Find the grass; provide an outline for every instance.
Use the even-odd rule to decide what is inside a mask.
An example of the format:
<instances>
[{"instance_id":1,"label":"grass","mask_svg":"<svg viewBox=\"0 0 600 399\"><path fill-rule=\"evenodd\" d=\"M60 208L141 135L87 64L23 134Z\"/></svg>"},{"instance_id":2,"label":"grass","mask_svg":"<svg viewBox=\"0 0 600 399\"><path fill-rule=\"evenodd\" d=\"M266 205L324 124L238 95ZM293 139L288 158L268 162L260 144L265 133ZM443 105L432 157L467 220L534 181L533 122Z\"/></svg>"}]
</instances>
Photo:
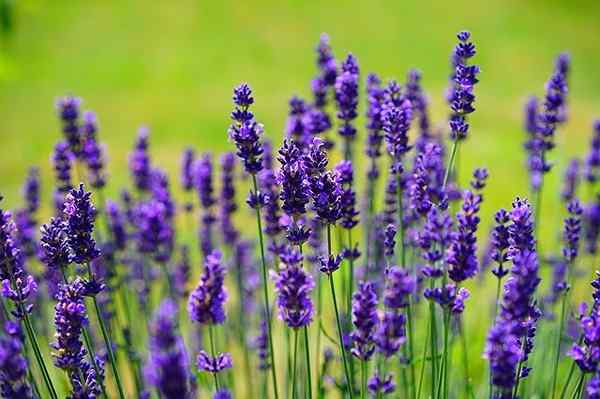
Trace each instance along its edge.
<instances>
[{"instance_id":1,"label":"grass","mask_svg":"<svg viewBox=\"0 0 600 399\"><path fill-rule=\"evenodd\" d=\"M556 166L545 188L543 215L560 215L558 196L562 169L572 155L582 156L587 150L593 117L600 117L600 46L599 3L592 1L501 1L476 2L457 0L451 3L380 1L372 2L336 1L325 4L314 1L201 2L89 1L81 2L30 0L17 3L13 33L0 38L0 140L0 190L8 207L18 207L20 186L29 165L41 165L45 197L49 201L52 178L48 155L60 135L53 104L57 96L72 92L85 99L84 108L98 112L102 138L108 146L110 157L108 194L114 194L127 181L127 156L137 127L147 123L152 129L152 154L155 161L176 177L180 152L185 145L216 152L232 149L225 139L233 85L247 80L255 90L257 115L277 144L282 134L290 94L309 95L309 81L315 73L313 49L321 32L329 32L337 57L351 51L358 57L363 73L372 71L403 81L408 69L416 66L423 72L425 89L430 93L434 123L442 129L447 111L443 96L448 74L448 58L458 30L470 29L479 51L475 59L482 67L481 82L477 89L477 111L471 119L472 135L461 150L460 173L465 182L474 166L488 166L491 174L482 211L484 232L496 208L507 207L514 196L528 194L523 152L522 107L529 93L542 94L556 55L565 49L571 53L573 62L569 100L570 116L568 125L559 132L557 149L550 155ZM477 380L483 378L481 352L484 334L470 334L471 368ZM561 218L553 217L543 221L542 244L547 248L555 242ZM465 313L470 330L487 330L486 320L475 319L476 312ZM588 298L584 291L577 299Z\"/></svg>"}]
</instances>

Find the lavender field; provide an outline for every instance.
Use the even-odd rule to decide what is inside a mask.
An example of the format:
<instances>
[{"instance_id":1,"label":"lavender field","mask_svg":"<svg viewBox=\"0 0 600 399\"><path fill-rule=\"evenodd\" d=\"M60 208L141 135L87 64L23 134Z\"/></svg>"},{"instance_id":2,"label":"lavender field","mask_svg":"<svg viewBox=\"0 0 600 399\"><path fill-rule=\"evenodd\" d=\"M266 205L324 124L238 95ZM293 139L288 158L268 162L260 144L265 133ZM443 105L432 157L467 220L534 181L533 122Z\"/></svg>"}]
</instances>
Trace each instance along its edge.
<instances>
[{"instance_id":1,"label":"lavender field","mask_svg":"<svg viewBox=\"0 0 600 399\"><path fill-rule=\"evenodd\" d=\"M190 107L191 88L169 92L168 87L136 77L136 70L150 68L120 48L120 56L92 67L94 56L73 61L89 68L84 75L65 76L60 90L38 77L17 88L26 68L20 46L35 29L44 29L33 8L15 8L14 25L3 34L0 74L4 148L0 166L0 395L4 398L436 398L600 398L600 266L597 255L600 238L600 91L598 44L577 32L595 29L582 14L569 14L557 40L540 40L539 48L510 55L492 39L494 29L467 20L455 30L437 29L419 39L426 67L404 59L401 46L381 61L370 61L363 42L348 40L337 23L332 32L301 39L310 44L292 59L300 66L278 84L260 66L281 64L280 56L259 46L262 38L222 36L209 51L217 79L202 77L201 102ZM175 83L183 69L175 60L164 76ZM322 26L304 15L309 8L278 10ZM102 22L103 5L94 5L90 21ZM232 19L257 17L231 6ZM127 86L123 92L109 93L101 84ZM240 61L226 46L254 55ZM144 111L134 105L136 86L142 94ZM202 21L218 10L214 5L200 13ZM40 94L24 111L23 104L38 89ZM518 27L516 10L505 11ZM130 11L114 8L116 20ZM124 71L123 83L109 68ZM167 8L156 7L157 15L168 16ZM547 9L540 19L556 21ZM96 48L100 54L120 45ZM25 28L28 14L35 28ZM444 14L432 9L434 21ZM209 23L200 29L219 30Z\"/></svg>"}]
</instances>

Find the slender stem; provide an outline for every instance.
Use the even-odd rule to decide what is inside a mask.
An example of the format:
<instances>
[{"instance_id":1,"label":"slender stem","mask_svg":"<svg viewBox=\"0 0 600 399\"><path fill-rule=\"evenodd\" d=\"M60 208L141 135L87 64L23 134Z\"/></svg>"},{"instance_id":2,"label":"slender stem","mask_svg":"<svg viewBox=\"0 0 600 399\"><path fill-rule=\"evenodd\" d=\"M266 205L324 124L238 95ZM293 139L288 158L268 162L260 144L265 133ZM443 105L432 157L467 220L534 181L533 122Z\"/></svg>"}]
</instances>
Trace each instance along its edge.
<instances>
[{"instance_id":1,"label":"slender stem","mask_svg":"<svg viewBox=\"0 0 600 399\"><path fill-rule=\"evenodd\" d=\"M402 183L400 173L398 173L397 184L397 204L398 222L399 240L398 238L399 248L400 264L402 268L406 268L405 230L404 226L403 207L403 196ZM413 399L415 398L415 387L416 377L415 366L413 361L414 347L413 338L414 332L412 318L412 299L410 294L409 297L409 301L406 312L407 313L408 331L408 359L410 366L411 384L410 384ZM415 271L413 265L412 272L414 276Z\"/></svg>"},{"instance_id":2,"label":"slender stem","mask_svg":"<svg viewBox=\"0 0 600 399\"><path fill-rule=\"evenodd\" d=\"M437 362L437 330L435 310L435 305L433 301L430 301L429 305L430 319L431 335L430 333L431 357L431 398L435 398L436 388ZM431 279L430 288L434 289L434 281L435 280Z\"/></svg>"},{"instance_id":3,"label":"slender stem","mask_svg":"<svg viewBox=\"0 0 600 399\"><path fill-rule=\"evenodd\" d=\"M18 304L20 310L24 316L24 323L28 337L32 346L36 360L41 371L43 376L44 382L50 394L53 399L58 399L56 391L54 387L47 368L46 367L35 333L32 326L28 315L21 302Z\"/></svg>"},{"instance_id":4,"label":"slender stem","mask_svg":"<svg viewBox=\"0 0 600 399\"><path fill-rule=\"evenodd\" d=\"M209 339L211 351L211 356L216 359L216 349L214 341L213 326L214 325L209 325ZM214 380L215 386L215 390L217 391L220 389L218 375L217 377L217 373L213 373Z\"/></svg>"},{"instance_id":5,"label":"slender stem","mask_svg":"<svg viewBox=\"0 0 600 399\"><path fill-rule=\"evenodd\" d=\"M444 334L442 362L439 372L438 384L437 395L438 398L442 396L446 393L446 379L447 369L448 349L449 327L449 322L450 314L449 310L445 310L443 316L443 320Z\"/></svg>"},{"instance_id":6,"label":"slender stem","mask_svg":"<svg viewBox=\"0 0 600 399\"><path fill-rule=\"evenodd\" d=\"M343 333L340 320L333 275L333 273L328 273L329 281L333 302L335 314L338 333L339 343L339 347L342 357L344 367L344 371L349 393L351 399L354 397L354 389L348 366L347 358L345 349L343 343ZM327 224L328 255L331 256L332 252L331 239L331 224Z\"/></svg>"},{"instance_id":7,"label":"slender stem","mask_svg":"<svg viewBox=\"0 0 600 399\"><path fill-rule=\"evenodd\" d=\"M462 348L464 369L465 379L465 390L468 398L474 397L472 390L470 375L469 366L469 359L467 347L466 333L465 328L464 321L461 317L460 322L460 337Z\"/></svg>"},{"instance_id":8,"label":"slender stem","mask_svg":"<svg viewBox=\"0 0 600 399\"><path fill-rule=\"evenodd\" d=\"M296 399L297 381L296 377L297 373L297 366L298 338L298 330L294 328L294 347L293 352L292 385L292 399Z\"/></svg>"},{"instance_id":9,"label":"slender stem","mask_svg":"<svg viewBox=\"0 0 600 399\"><path fill-rule=\"evenodd\" d=\"M308 386L307 387L308 398L311 399L312 397L312 379L311 374L312 372L310 360L310 349L308 335L308 326L304 326L304 336L305 356L306 366L307 382Z\"/></svg>"},{"instance_id":10,"label":"slender stem","mask_svg":"<svg viewBox=\"0 0 600 399\"><path fill-rule=\"evenodd\" d=\"M450 158L449 160L447 169L446 169L443 181L442 190L445 190L446 187L451 173L454 165L459 145L459 140L454 140L453 143Z\"/></svg>"},{"instance_id":11,"label":"slender stem","mask_svg":"<svg viewBox=\"0 0 600 399\"><path fill-rule=\"evenodd\" d=\"M125 396L116 362L111 340L109 335L99 306L95 295L92 298L96 314L101 330L102 335L106 347L109 360L115 379L120 398L125 399ZM89 263L87 263L88 274L91 280L93 280L93 277L91 267Z\"/></svg>"},{"instance_id":12,"label":"slender stem","mask_svg":"<svg viewBox=\"0 0 600 399\"><path fill-rule=\"evenodd\" d=\"M551 393L551 398L554 398L556 388L556 384L558 371L558 364L560 357L561 350L562 336L564 328L565 315L566 311L568 290L567 290L562 294L561 309L561 315L559 323L559 329L557 333L556 351L555 356L553 368L552 388Z\"/></svg>"},{"instance_id":13,"label":"slender stem","mask_svg":"<svg viewBox=\"0 0 600 399\"><path fill-rule=\"evenodd\" d=\"M351 315L352 300L352 296L354 289L354 261L353 256L349 256L349 269L347 291L347 315ZM353 246L352 233L352 229L347 229L348 249L352 250Z\"/></svg>"},{"instance_id":14,"label":"slender stem","mask_svg":"<svg viewBox=\"0 0 600 399\"><path fill-rule=\"evenodd\" d=\"M521 379L521 374L524 363L525 362L521 359L518 364L517 372L516 377L516 381L515 386L513 392L513 397L516 398L518 394L519 390L519 387ZM521 353L524 353L526 342L526 337L523 337L522 340L521 349Z\"/></svg>"},{"instance_id":15,"label":"slender stem","mask_svg":"<svg viewBox=\"0 0 600 399\"><path fill-rule=\"evenodd\" d=\"M564 398L566 394L566 392L570 384L572 378L574 374L576 367L576 363L573 361L570 368L566 382L565 382L561 391L560 398Z\"/></svg>"},{"instance_id":16,"label":"slender stem","mask_svg":"<svg viewBox=\"0 0 600 399\"><path fill-rule=\"evenodd\" d=\"M21 297L21 291L17 286L14 275L12 273L10 277L11 284L14 290L19 293L18 298L15 302L15 304L23 318L24 323L28 337L34 352L35 357L42 374L46 386L52 398L53 399L57 399L58 397L49 373L44 361L37 339L35 331L32 326L27 310L26 310Z\"/></svg>"},{"instance_id":17,"label":"slender stem","mask_svg":"<svg viewBox=\"0 0 600 399\"><path fill-rule=\"evenodd\" d=\"M367 363L364 359L361 362L361 397L362 399L366 399L367 397Z\"/></svg>"},{"instance_id":18,"label":"slender stem","mask_svg":"<svg viewBox=\"0 0 600 399\"><path fill-rule=\"evenodd\" d=\"M429 344L430 338L431 328L429 324L430 324L430 320L428 320L428 325L426 330L427 334L423 348L422 357L422 362L420 372L419 382L416 397L419 398L421 397L422 386L423 384L425 367L427 362L426 361L427 352Z\"/></svg>"},{"instance_id":19,"label":"slender stem","mask_svg":"<svg viewBox=\"0 0 600 399\"><path fill-rule=\"evenodd\" d=\"M579 397L581 390L583 386L583 382L585 377L585 373L581 372L580 373L580 377L574 390L572 396L571 394L571 398L575 398Z\"/></svg>"},{"instance_id":20,"label":"slender stem","mask_svg":"<svg viewBox=\"0 0 600 399\"><path fill-rule=\"evenodd\" d=\"M263 233L260 208L256 206L256 216L261 258L261 267L263 288L264 304L266 315L268 331L268 338L271 369L273 388L275 399L279 399L276 373L275 356L273 346L272 325L269 296L267 282L267 269L265 255ZM253 173L252 177L253 185L255 193L258 193L258 186L256 177Z\"/></svg>"}]
</instances>

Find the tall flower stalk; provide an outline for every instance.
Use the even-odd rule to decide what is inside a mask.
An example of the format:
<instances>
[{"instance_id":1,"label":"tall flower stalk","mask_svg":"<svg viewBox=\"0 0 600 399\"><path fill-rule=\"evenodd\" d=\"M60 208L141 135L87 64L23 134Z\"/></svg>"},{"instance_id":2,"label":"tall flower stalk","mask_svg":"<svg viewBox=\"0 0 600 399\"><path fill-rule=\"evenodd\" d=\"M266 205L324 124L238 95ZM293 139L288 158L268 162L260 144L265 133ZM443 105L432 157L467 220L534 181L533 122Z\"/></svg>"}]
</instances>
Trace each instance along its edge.
<instances>
[{"instance_id":1,"label":"tall flower stalk","mask_svg":"<svg viewBox=\"0 0 600 399\"><path fill-rule=\"evenodd\" d=\"M229 135L237 147L236 155L241 159L246 172L251 175L253 188L248 199L248 204L255 209L260 249L264 307L268 326L268 335L271 365L272 384L275 398L279 397L277 385L275 358L273 347L271 312L267 281L267 268L265 254L265 248L262 225L261 208L265 206L268 199L259 189L256 175L263 169L262 157L263 149L260 140L264 127L254 119L254 114L248 109L254 102L251 89L247 84L242 84L234 89L233 100L236 106L231 116L234 122L229 129Z\"/></svg>"}]
</instances>

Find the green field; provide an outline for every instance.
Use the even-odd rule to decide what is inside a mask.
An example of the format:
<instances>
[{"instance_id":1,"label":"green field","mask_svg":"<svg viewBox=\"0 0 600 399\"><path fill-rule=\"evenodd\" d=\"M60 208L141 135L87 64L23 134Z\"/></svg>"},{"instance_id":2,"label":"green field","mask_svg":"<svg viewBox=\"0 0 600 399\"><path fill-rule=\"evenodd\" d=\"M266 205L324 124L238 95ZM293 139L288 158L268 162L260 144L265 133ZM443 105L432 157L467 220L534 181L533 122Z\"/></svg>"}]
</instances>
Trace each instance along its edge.
<instances>
[{"instance_id":1,"label":"green field","mask_svg":"<svg viewBox=\"0 0 600 399\"><path fill-rule=\"evenodd\" d=\"M15 3L13 30L0 37L0 194L6 197L3 207L14 208L20 203L20 186L30 165L41 166L45 198L48 203L53 178L49 158L54 144L61 136L53 104L58 96L72 93L85 99L83 108L97 111L101 136L110 153L108 194L113 194L128 181L127 156L138 127L144 123L151 127L151 150L154 161L170 172L175 186L181 150L187 145L217 153L233 149L227 138L232 87L241 81L249 81L255 92L257 118L265 124L266 132L278 144L282 134L291 94L309 96L310 80L316 72L314 48L321 32L329 33L334 51L339 59L350 51L358 57L363 74L377 71L382 77L404 80L407 70L414 67L423 71L423 83L430 96L434 124L445 129L448 110L444 98L449 71L449 56L458 30L469 29L479 51L473 62L481 65L480 83L476 88L476 111L470 118L471 136L461 149L460 170L464 182L475 166L488 166L491 175L485 194L482 231L487 231L493 210L510 205L511 198L528 193L528 180L524 167L522 107L529 94L542 95L557 53L568 50L572 57L569 100L569 122L558 132L556 149L550 155L556 166L545 184L542 230L543 246L550 248L559 233L561 206L558 199L563 167L571 157L586 155L593 119L600 116L600 1L520 1L516 0L432 2L386 1L361 2L352 0L331 2L262 0L253 2L207 1L63 1L23 0ZM480 330L470 352L477 377L483 377L481 350L488 325L477 318L477 311L466 312L469 325ZM359 130L361 143L365 129Z\"/></svg>"}]
</instances>

